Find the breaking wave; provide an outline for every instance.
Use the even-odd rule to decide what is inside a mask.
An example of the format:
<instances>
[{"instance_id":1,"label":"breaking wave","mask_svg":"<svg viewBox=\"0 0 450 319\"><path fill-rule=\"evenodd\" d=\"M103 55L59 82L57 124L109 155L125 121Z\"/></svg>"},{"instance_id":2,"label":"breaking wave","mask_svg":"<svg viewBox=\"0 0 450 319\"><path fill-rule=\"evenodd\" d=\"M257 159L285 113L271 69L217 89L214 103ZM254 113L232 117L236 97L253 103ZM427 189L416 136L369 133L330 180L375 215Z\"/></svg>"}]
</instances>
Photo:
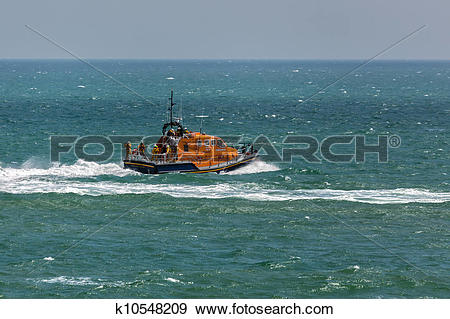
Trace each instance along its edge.
<instances>
[{"instance_id":1,"label":"breaking wave","mask_svg":"<svg viewBox=\"0 0 450 319\"><path fill-rule=\"evenodd\" d=\"M74 277L58 276L60 277L55 277L51 278L38 280L37 282L52 284L77 285L76 286L96 285L96 281L95 283L91 278L87 277Z\"/></svg>"},{"instance_id":2,"label":"breaking wave","mask_svg":"<svg viewBox=\"0 0 450 319\"><path fill-rule=\"evenodd\" d=\"M95 288L99 289L107 287L124 287L122 286L133 284L133 282L113 281L107 281L103 279L99 278L100 279L95 279L88 277L80 277L62 276L54 277L41 279L37 280L33 279L27 279L33 281L39 284L52 284L68 286L98 286Z\"/></svg>"}]
</instances>

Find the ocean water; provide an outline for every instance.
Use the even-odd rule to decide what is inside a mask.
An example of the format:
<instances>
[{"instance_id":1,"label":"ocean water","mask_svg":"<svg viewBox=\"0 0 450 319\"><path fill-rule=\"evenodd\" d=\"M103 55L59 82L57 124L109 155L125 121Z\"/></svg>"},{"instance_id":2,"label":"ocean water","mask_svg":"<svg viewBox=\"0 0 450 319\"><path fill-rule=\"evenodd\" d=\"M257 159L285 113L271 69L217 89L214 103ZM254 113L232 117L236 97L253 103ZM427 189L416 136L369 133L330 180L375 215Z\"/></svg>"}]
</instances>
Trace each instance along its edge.
<instances>
[{"instance_id":1,"label":"ocean water","mask_svg":"<svg viewBox=\"0 0 450 319\"><path fill-rule=\"evenodd\" d=\"M0 232L0 298L409 298L450 298L449 228L450 206L450 62L372 62L306 102L301 102L358 65L359 61L91 61L95 65L154 103L149 103L78 61L62 60L23 61L1 60L0 65ZM120 147L116 145L114 156L106 162L89 162L75 158L73 151L61 155L61 163L51 163L49 136L54 135L158 135L165 118L166 103L171 88L175 90L177 108L181 107L185 125L196 130L200 127L199 115L204 115L203 128L207 133L219 136L237 134L250 141L262 133L279 149L285 136L296 134L323 138L330 135L365 135L368 143L375 143L379 134L401 136L401 147L389 149L389 163L379 163L376 156L368 155L364 163L309 163L298 157L289 163L259 162L227 174L185 174L143 175L122 169Z\"/></svg>"}]
</instances>

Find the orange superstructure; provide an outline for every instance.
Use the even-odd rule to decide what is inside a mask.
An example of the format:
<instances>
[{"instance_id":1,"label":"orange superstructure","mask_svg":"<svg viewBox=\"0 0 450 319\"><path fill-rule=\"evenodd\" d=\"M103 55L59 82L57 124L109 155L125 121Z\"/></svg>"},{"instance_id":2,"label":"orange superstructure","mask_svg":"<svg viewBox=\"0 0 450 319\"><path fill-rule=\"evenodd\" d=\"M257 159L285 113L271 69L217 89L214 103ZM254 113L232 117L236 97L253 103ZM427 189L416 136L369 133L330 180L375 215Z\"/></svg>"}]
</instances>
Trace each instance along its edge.
<instances>
[{"instance_id":1,"label":"orange superstructure","mask_svg":"<svg viewBox=\"0 0 450 319\"><path fill-rule=\"evenodd\" d=\"M196 164L197 167L211 166L235 160L238 156L238 153L236 149L232 147L228 147L224 141L221 138L197 132L192 132L185 137L180 139L177 149L177 161L190 161Z\"/></svg>"}]
</instances>

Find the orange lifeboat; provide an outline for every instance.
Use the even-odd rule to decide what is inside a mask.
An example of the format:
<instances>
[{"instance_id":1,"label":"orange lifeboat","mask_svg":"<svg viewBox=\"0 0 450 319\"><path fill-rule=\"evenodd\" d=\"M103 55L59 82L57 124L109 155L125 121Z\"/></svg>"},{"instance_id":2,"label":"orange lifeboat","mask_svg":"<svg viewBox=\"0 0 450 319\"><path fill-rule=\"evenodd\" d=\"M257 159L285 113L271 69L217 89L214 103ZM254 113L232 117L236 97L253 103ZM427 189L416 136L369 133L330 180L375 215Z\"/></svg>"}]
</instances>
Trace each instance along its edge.
<instances>
[{"instance_id":1,"label":"orange lifeboat","mask_svg":"<svg viewBox=\"0 0 450 319\"><path fill-rule=\"evenodd\" d=\"M163 134L153 148L151 157L146 154L127 154L124 164L124 168L134 170L146 174L156 174L172 172L198 173L230 171L248 164L257 158L257 151L252 144L238 148L228 146L222 138L206 134L202 132L189 132L181 125L180 121L173 120L173 90L171 94L169 111L170 113L170 121L163 126Z\"/></svg>"}]
</instances>

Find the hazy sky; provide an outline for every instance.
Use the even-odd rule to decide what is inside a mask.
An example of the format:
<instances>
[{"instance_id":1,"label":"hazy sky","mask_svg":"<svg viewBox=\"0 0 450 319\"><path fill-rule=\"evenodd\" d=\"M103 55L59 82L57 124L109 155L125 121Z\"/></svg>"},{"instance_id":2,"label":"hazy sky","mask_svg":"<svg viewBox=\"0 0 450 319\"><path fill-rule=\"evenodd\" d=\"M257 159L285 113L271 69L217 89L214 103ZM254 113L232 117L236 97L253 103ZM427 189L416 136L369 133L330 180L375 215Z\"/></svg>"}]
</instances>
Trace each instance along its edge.
<instances>
[{"instance_id":1,"label":"hazy sky","mask_svg":"<svg viewBox=\"0 0 450 319\"><path fill-rule=\"evenodd\" d=\"M424 24L428 27L379 58L382 59L450 59L450 0L444 0L275 0L108 0L78 0L74 1L56 0L18 0L10 1L2 0L0 14L0 58L70 58L66 53L26 29L23 25L28 24L84 58L218 58L223 59L250 58L327 59L366 59Z\"/></svg>"}]
</instances>

